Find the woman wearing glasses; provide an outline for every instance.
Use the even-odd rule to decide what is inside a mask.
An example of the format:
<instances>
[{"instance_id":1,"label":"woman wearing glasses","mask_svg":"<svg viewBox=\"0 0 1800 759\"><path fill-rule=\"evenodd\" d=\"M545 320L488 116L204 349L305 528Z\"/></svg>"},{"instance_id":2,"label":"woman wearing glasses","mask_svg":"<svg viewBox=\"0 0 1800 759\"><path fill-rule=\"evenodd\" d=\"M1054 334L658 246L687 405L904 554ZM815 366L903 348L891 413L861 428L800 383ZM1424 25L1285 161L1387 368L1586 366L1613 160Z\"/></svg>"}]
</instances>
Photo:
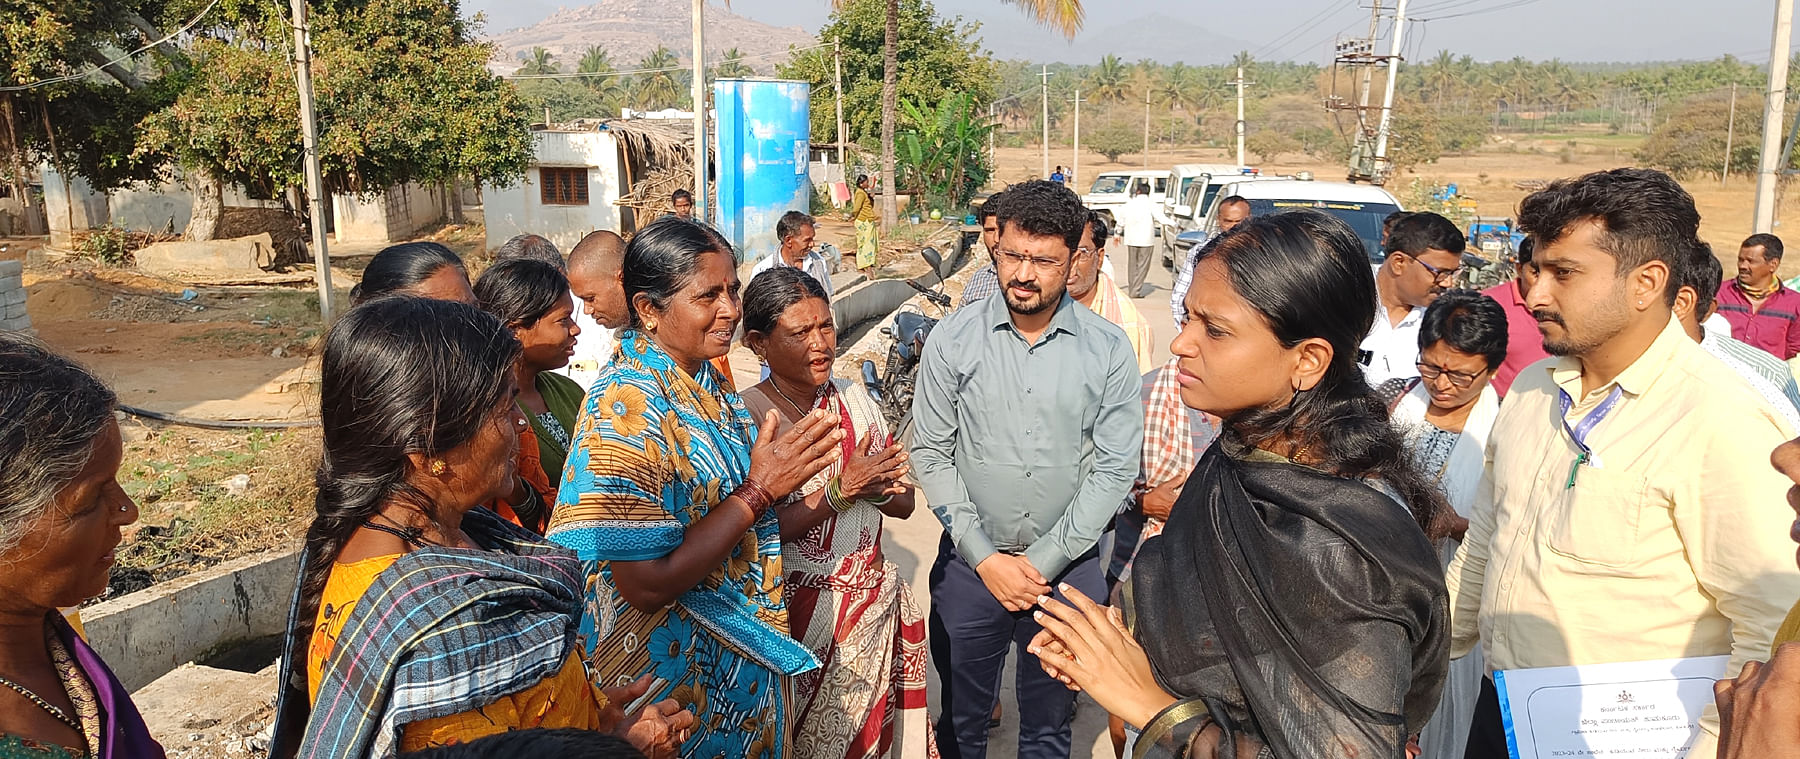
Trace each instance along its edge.
<instances>
[{"instance_id":1,"label":"woman wearing glasses","mask_svg":"<svg viewBox=\"0 0 1800 759\"><path fill-rule=\"evenodd\" d=\"M1484 449L1498 411L1499 397L1491 386L1494 373L1506 356L1508 333L1504 309L1495 300L1472 290L1451 290L1441 295L1425 312L1419 330L1418 378L1391 380L1376 391L1390 402L1393 423L1403 432L1412 458L1425 475L1435 481L1456 513L1449 536L1441 541L1442 557L1447 564L1461 541L1485 467ZM1423 757L1461 756L1485 667L1479 651L1453 662L1437 711L1420 736Z\"/></svg>"}]
</instances>

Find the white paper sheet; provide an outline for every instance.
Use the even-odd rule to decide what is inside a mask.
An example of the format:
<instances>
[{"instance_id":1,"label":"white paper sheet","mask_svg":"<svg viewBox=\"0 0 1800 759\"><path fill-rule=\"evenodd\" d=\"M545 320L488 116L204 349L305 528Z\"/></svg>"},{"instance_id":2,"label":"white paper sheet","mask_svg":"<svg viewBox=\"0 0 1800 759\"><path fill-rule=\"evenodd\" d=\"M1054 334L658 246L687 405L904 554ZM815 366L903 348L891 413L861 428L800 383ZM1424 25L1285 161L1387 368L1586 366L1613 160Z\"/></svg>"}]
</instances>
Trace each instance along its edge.
<instances>
[{"instance_id":1,"label":"white paper sheet","mask_svg":"<svg viewBox=\"0 0 1800 759\"><path fill-rule=\"evenodd\" d=\"M1512 759L1565 759L1571 757L1650 759L1683 759L1698 735L1701 712L1713 699L1712 684L1723 675L1729 656L1499 671L1494 675Z\"/></svg>"}]
</instances>

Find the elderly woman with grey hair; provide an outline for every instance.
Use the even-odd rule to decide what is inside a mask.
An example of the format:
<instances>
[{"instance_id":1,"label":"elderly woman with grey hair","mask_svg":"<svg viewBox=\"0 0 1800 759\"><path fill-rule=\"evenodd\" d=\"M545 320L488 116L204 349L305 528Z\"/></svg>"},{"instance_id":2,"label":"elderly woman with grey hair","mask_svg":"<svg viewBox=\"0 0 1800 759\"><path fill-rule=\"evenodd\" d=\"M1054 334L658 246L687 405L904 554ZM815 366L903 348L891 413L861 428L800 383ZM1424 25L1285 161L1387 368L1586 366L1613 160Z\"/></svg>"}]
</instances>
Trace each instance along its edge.
<instances>
[{"instance_id":1,"label":"elderly woman with grey hair","mask_svg":"<svg viewBox=\"0 0 1800 759\"><path fill-rule=\"evenodd\" d=\"M113 393L88 371L17 333L0 333L0 756L55 759L163 757L163 749L153 740L126 690L57 609L76 605L105 591L122 528L137 520L138 509L116 478L124 455L121 435L113 414L118 401Z\"/></svg>"}]
</instances>

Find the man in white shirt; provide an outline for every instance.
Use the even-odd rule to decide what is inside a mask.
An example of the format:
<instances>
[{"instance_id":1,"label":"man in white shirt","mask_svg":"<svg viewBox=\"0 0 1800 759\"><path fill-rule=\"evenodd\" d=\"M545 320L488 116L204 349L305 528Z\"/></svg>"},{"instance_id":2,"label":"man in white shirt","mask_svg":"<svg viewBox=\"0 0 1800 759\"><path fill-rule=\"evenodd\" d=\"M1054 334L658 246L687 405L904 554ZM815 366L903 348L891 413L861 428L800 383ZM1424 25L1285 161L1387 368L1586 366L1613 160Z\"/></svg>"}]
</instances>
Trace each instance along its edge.
<instances>
[{"instance_id":1,"label":"man in white shirt","mask_svg":"<svg viewBox=\"0 0 1800 759\"><path fill-rule=\"evenodd\" d=\"M1124 243L1128 249L1129 276L1126 291L1131 298L1142 297L1144 284L1149 270L1156 242L1156 232L1160 224L1174 224L1165 217L1160 208L1150 197L1148 182L1140 182L1134 187L1133 196L1122 209L1119 221L1123 228Z\"/></svg>"},{"instance_id":2,"label":"man in white shirt","mask_svg":"<svg viewBox=\"0 0 1800 759\"><path fill-rule=\"evenodd\" d=\"M564 373L585 387L589 387L602 369L609 363L616 345L615 332L628 324L629 309L624 297L622 279L625 242L618 234L606 229L589 233L570 252L567 271L572 293L581 305L575 318L582 331L576 351Z\"/></svg>"},{"instance_id":3,"label":"man in white shirt","mask_svg":"<svg viewBox=\"0 0 1800 759\"><path fill-rule=\"evenodd\" d=\"M778 266L785 266L801 269L818 281L825 291L828 300L834 295L829 270L829 262L813 249L816 233L814 218L800 211L788 211L778 221L775 229L781 247L775 253L766 257L754 267L746 284L758 274Z\"/></svg>"},{"instance_id":4,"label":"man in white shirt","mask_svg":"<svg viewBox=\"0 0 1800 759\"><path fill-rule=\"evenodd\" d=\"M1376 316L1372 330L1362 343L1359 360L1371 387L1392 379L1417 376L1418 334L1424 311L1445 290L1453 286L1461 267L1461 256L1466 246L1463 236L1453 223L1441 215L1426 212L1409 215L1397 222L1388 240L1386 260L1374 269L1377 289Z\"/></svg>"}]
</instances>

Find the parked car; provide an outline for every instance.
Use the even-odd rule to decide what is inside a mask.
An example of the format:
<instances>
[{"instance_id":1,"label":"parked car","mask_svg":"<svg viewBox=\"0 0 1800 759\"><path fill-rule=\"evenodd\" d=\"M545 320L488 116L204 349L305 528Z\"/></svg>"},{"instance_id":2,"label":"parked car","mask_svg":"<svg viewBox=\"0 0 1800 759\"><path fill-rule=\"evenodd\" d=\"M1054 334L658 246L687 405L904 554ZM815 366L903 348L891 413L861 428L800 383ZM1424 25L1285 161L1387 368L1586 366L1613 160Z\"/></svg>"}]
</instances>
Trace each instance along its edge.
<instances>
[{"instance_id":1,"label":"parked car","mask_svg":"<svg viewBox=\"0 0 1800 759\"><path fill-rule=\"evenodd\" d=\"M1248 173L1212 175L1203 174L1188 182L1184 196L1168 215L1175 225L1164 225L1161 236L1164 243L1161 247L1165 266L1173 267L1192 247L1193 243L1187 232L1204 229L1207 221L1206 213L1224 186L1234 183L1291 178L1280 176L1265 176L1255 169L1245 169ZM1208 239L1201 235L1200 240Z\"/></svg>"},{"instance_id":2,"label":"parked car","mask_svg":"<svg viewBox=\"0 0 1800 759\"><path fill-rule=\"evenodd\" d=\"M1172 217L1178 215L1193 217L1203 211L1212 196L1206 195L1204 201L1197 206L1188 202L1188 189L1196 183L1204 183L1215 188L1238 177L1259 175L1259 169L1232 164L1179 164L1170 170L1167 182L1168 190L1162 203L1164 214ZM1184 206L1187 210L1182 212Z\"/></svg>"},{"instance_id":3,"label":"parked car","mask_svg":"<svg viewBox=\"0 0 1800 759\"><path fill-rule=\"evenodd\" d=\"M1380 264L1384 258L1380 248L1382 222L1387 215L1402 209L1398 199L1382 188L1372 185L1314 181L1310 179L1294 178L1257 181L1240 181L1224 185L1207 210L1205 231L1208 236L1217 232L1217 206L1220 199L1234 195L1243 197L1250 203L1252 216L1257 217L1292 209L1309 208L1329 213L1348 223L1362 240L1372 264Z\"/></svg>"},{"instance_id":4,"label":"parked car","mask_svg":"<svg viewBox=\"0 0 1800 759\"><path fill-rule=\"evenodd\" d=\"M1087 194L1082 196L1083 203L1090 209L1105 214L1111 223L1117 220L1125 204L1140 187L1148 187L1152 202L1162 203L1168 186L1169 174L1167 170L1140 170L1108 171L1097 174Z\"/></svg>"}]
</instances>

